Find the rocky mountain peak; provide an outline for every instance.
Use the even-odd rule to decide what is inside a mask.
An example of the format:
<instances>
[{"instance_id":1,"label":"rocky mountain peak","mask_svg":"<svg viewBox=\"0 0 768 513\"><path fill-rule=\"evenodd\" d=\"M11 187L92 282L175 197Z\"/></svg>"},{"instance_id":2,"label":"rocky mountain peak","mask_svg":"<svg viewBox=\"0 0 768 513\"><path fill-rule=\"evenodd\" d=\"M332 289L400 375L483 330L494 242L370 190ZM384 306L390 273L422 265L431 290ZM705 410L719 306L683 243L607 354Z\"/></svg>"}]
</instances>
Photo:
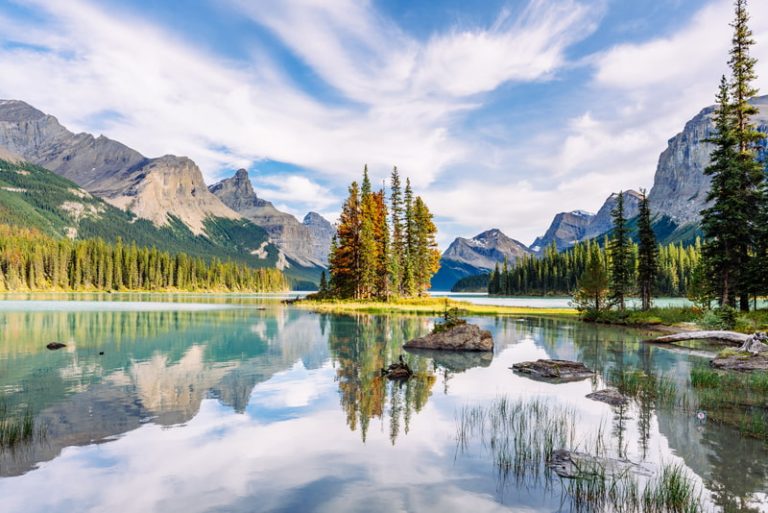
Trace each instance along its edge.
<instances>
[{"instance_id":1,"label":"rocky mountain peak","mask_svg":"<svg viewBox=\"0 0 768 513\"><path fill-rule=\"evenodd\" d=\"M239 169L234 176L222 180L208 187L209 190L228 206L234 210L248 217L248 211L255 209L272 209L274 212L279 213L270 202L260 199L255 191L253 187L247 170L243 169ZM266 213L262 212L259 215Z\"/></svg>"},{"instance_id":2,"label":"rocky mountain peak","mask_svg":"<svg viewBox=\"0 0 768 513\"><path fill-rule=\"evenodd\" d=\"M20 100L0 100L0 122L8 122L15 123L29 121L33 121L48 117L45 113Z\"/></svg>"},{"instance_id":3,"label":"rocky mountain peak","mask_svg":"<svg viewBox=\"0 0 768 513\"><path fill-rule=\"evenodd\" d=\"M327 221L317 214L306 216L304 223L300 223L293 215L280 211L270 202L259 198L253 187L246 170L240 169L231 177L209 186L209 190L227 206L266 230L273 242L290 258L302 265L326 265L332 235L326 234L333 229ZM311 222L307 223L308 216Z\"/></svg>"},{"instance_id":4,"label":"rocky mountain peak","mask_svg":"<svg viewBox=\"0 0 768 513\"><path fill-rule=\"evenodd\" d=\"M498 229L492 229L483 232L470 239L460 237L454 240L441 257L441 268L432 280L432 287L437 290L449 290L461 277L488 272L497 265L506 261L513 263L531 252L525 245L518 241L509 237Z\"/></svg>"},{"instance_id":5,"label":"rocky mountain peak","mask_svg":"<svg viewBox=\"0 0 768 513\"><path fill-rule=\"evenodd\" d=\"M713 148L712 144L706 141L711 137L714 127L712 117L715 109L713 105L703 109L686 124L683 130L668 141L668 146L660 155L654 178L654 184L648 196L650 208L654 215L664 216L675 223L678 227L699 222L701 212L707 205L706 199L710 186L710 177L703 172L710 163L710 154ZM768 133L768 95L753 98L750 102L758 109L758 113L752 117L752 121L763 133Z\"/></svg>"}]
</instances>

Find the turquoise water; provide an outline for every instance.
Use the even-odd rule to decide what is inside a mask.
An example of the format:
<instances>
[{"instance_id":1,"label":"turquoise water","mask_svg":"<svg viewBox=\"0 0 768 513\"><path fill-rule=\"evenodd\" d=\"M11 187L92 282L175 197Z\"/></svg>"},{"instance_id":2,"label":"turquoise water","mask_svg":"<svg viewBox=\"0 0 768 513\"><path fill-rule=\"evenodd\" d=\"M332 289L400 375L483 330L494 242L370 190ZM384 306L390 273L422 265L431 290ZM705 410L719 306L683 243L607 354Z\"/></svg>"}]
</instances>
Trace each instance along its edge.
<instances>
[{"instance_id":1,"label":"turquoise water","mask_svg":"<svg viewBox=\"0 0 768 513\"><path fill-rule=\"evenodd\" d=\"M643 345L648 333L555 320L492 318L471 319L492 332L497 343L493 355L406 354L418 375L403 385L386 381L377 371L402 354L402 342L430 331L433 318L406 316L352 316L320 315L287 307L265 297L98 296L80 302L53 296L0 303L0 396L11 408L31 406L38 426L45 426L45 437L16 449L0 451L0 512L8 512L419 511L565 511L562 483L503 480L487 447L476 440L463 449L457 445L457 423L463 408L486 405L502 396L523 400L538 399L574 409L578 436L585 441L601 429L609 435L611 454L655 468L661 463L681 463L701 486L709 507L731 511L768 511L768 451L764 443L740 438L733 429L698 421L691 412L665 410L637 402L621 409L587 399L583 396L611 382L616 371L637 368L673 379L684 388L691 366L706 364L705 354ZM541 357L581 360L599 372L596 379L557 384L534 381L510 371L512 363ZM68 345L59 351L47 351L44 346L55 339Z\"/></svg>"}]
</instances>

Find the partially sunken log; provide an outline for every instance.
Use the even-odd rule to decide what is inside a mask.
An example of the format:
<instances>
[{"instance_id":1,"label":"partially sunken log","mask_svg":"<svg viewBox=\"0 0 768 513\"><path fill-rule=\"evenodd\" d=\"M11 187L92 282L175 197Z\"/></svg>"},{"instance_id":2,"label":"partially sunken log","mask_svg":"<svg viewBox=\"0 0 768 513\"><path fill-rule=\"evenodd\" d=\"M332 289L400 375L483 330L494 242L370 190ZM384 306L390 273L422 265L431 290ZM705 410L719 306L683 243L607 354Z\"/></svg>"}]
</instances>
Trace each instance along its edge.
<instances>
[{"instance_id":1,"label":"partially sunken log","mask_svg":"<svg viewBox=\"0 0 768 513\"><path fill-rule=\"evenodd\" d=\"M47 349L52 350L57 350L66 347L66 344L59 342L51 342L46 345Z\"/></svg>"},{"instance_id":2,"label":"partially sunken log","mask_svg":"<svg viewBox=\"0 0 768 513\"><path fill-rule=\"evenodd\" d=\"M491 333L486 330L482 330L479 326L472 324L460 324L453 327L437 333L431 333L425 336L410 341L403 345L405 349L422 349L443 350L466 351L492 351L494 342Z\"/></svg>"},{"instance_id":3,"label":"partially sunken log","mask_svg":"<svg viewBox=\"0 0 768 513\"><path fill-rule=\"evenodd\" d=\"M741 345L750 337L744 334L730 331L691 331L675 334L662 336L646 341L652 343L670 343L693 340L716 340L735 343Z\"/></svg>"},{"instance_id":4,"label":"partially sunken log","mask_svg":"<svg viewBox=\"0 0 768 513\"><path fill-rule=\"evenodd\" d=\"M584 379L591 377L594 373L582 363L563 360L549 360L541 359L534 362L523 362L514 364L512 368L515 372L527 375L535 379L549 380L561 382L564 381L572 381Z\"/></svg>"}]
</instances>

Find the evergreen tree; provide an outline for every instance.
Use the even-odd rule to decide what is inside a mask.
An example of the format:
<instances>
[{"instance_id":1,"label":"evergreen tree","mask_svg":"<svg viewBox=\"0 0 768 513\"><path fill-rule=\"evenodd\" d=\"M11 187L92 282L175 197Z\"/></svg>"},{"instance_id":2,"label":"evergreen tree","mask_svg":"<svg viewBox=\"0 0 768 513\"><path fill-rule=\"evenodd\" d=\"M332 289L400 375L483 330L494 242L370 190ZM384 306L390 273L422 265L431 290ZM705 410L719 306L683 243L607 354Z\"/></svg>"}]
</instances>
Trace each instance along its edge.
<instances>
[{"instance_id":1,"label":"evergreen tree","mask_svg":"<svg viewBox=\"0 0 768 513\"><path fill-rule=\"evenodd\" d=\"M609 282L609 278L605 263L604 255L600 250L597 244L589 243L588 256L585 270L579 279L576 293L574 296L574 301L578 309L582 311L589 311L597 313L607 308L607 297Z\"/></svg>"},{"instance_id":2,"label":"evergreen tree","mask_svg":"<svg viewBox=\"0 0 768 513\"><path fill-rule=\"evenodd\" d=\"M431 278L439 270L440 253L437 246L436 237L437 229L433 221L433 216L421 197L417 197L413 203L412 222L412 246L410 258L413 271L414 293L420 296L424 295L429 288Z\"/></svg>"},{"instance_id":3,"label":"evergreen tree","mask_svg":"<svg viewBox=\"0 0 768 513\"><path fill-rule=\"evenodd\" d=\"M328 293L328 285L327 278L325 270L322 270L319 285L319 293L322 295L327 295Z\"/></svg>"},{"instance_id":4,"label":"evergreen tree","mask_svg":"<svg viewBox=\"0 0 768 513\"><path fill-rule=\"evenodd\" d=\"M409 297L415 295L417 291L416 274L417 272L415 260L416 256L415 239L416 234L413 191L412 190L409 178L407 178L404 194L404 247L402 255L401 266L403 273L401 291L403 295Z\"/></svg>"},{"instance_id":5,"label":"evergreen tree","mask_svg":"<svg viewBox=\"0 0 768 513\"><path fill-rule=\"evenodd\" d=\"M380 298L387 300L390 294L390 277L389 272L390 250L389 229L387 221L388 215L384 189L373 195L373 218L374 238L376 246L376 259L374 263L376 271L375 290L375 295Z\"/></svg>"},{"instance_id":6,"label":"evergreen tree","mask_svg":"<svg viewBox=\"0 0 768 513\"><path fill-rule=\"evenodd\" d=\"M732 213L744 222L741 232L744 236L737 246L737 252L740 268L745 270L738 275L739 305L742 311L749 311L749 293L754 292L753 277L747 271L753 267L751 260L756 248L758 228L756 222L761 202L760 190L764 180L763 168L756 158L756 146L764 137L756 128L751 119L759 110L749 102L759 91L752 85L757 76L755 71L756 59L750 56L750 49L755 43L752 32L748 25L749 19L746 0L735 0L735 19L731 26L734 28L729 64L732 74L732 81L730 86L734 120L734 135L738 148L736 163L740 180L738 209Z\"/></svg>"},{"instance_id":7,"label":"evergreen tree","mask_svg":"<svg viewBox=\"0 0 768 513\"><path fill-rule=\"evenodd\" d=\"M360 261L360 227L361 223L360 214L360 194L357 182L353 182L348 189L349 195L342 208L336 234L336 246L329 260L329 268L332 278L334 293L340 297L361 298Z\"/></svg>"},{"instance_id":8,"label":"evergreen tree","mask_svg":"<svg viewBox=\"0 0 768 513\"><path fill-rule=\"evenodd\" d=\"M737 285L741 281L739 276L742 271L740 248L745 236L745 221L739 213L742 209L740 196L741 180L737 162L738 151L727 81L723 75L717 98L717 106L714 118L714 133L708 141L715 146L711 154L711 164L703 171L712 178L707 200L713 205L702 211L702 226L706 239L703 249L703 255L706 260L706 266L713 274L713 286L717 294L721 305L735 306Z\"/></svg>"},{"instance_id":9,"label":"evergreen tree","mask_svg":"<svg viewBox=\"0 0 768 513\"><path fill-rule=\"evenodd\" d=\"M655 234L652 228L651 214L645 189L641 191L641 199L638 223L638 284L640 293L642 308L644 310L650 310L655 283L658 273L658 246Z\"/></svg>"},{"instance_id":10,"label":"evergreen tree","mask_svg":"<svg viewBox=\"0 0 768 513\"><path fill-rule=\"evenodd\" d=\"M630 292L632 273L630 265L630 241L626 224L623 192L619 192L616 205L612 212L613 228L609 245L611 267L610 282L610 295L612 302L618 306L621 311L625 310L626 304L626 297Z\"/></svg>"},{"instance_id":11,"label":"evergreen tree","mask_svg":"<svg viewBox=\"0 0 768 513\"><path fill-rule=\"evenodd\" d=\"M391 219L391 245L389 261L390 289L394 294L401 294L403 276L403 270L402 266L405 250L405 244L403 220L403 202L401 184L398 170L396 166L392 170L391 179L390 211Z\"/></svg>"}]
</instances>

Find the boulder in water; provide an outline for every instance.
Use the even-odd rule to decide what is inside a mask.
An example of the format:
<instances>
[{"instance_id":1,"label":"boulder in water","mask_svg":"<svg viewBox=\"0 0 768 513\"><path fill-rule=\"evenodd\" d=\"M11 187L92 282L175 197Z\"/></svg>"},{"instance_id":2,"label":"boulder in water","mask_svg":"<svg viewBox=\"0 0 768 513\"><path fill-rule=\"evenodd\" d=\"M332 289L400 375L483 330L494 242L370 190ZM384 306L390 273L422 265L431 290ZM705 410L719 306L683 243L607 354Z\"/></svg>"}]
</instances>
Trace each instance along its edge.
<instances>
[{"instance_id":1,"label":"boulder in water","mask_svg":"<svg viewBox=\"0 0 768 513\"><path fill-rule=\"evenodd\" d=\"M407 349L421 349L442 350L465 351L492 351L494 343L493 338L490 332L486 330L482 330L479 326L472 324L458 324L445 330L412 340L403 345Z\"/></svg>"},{"instance_id":2,"label":"boulder in water","mask_svg":"<svg viewBox=\"0 0 768 513\"><path fill-rule=\"evenodd\" d=\"M579 380L588 378L593 376L594 372L585 366L583 363L564 360L549 359L540 359L536 361L523 362L514 364L512 368L515 372L527 375L535 379L549 380L558 382Z\"/></svg>"},{"instance_id":3,"label":"boulder in water","mask_svg":"<svg viewBox=\"0 0 768 513\"><path fill-rule=\"evenodd\" d=\"M47 349L52 350L57 350L66 347L66 344L59 342L51 342L46 345Z\"/></svg>"}]
</instances>

